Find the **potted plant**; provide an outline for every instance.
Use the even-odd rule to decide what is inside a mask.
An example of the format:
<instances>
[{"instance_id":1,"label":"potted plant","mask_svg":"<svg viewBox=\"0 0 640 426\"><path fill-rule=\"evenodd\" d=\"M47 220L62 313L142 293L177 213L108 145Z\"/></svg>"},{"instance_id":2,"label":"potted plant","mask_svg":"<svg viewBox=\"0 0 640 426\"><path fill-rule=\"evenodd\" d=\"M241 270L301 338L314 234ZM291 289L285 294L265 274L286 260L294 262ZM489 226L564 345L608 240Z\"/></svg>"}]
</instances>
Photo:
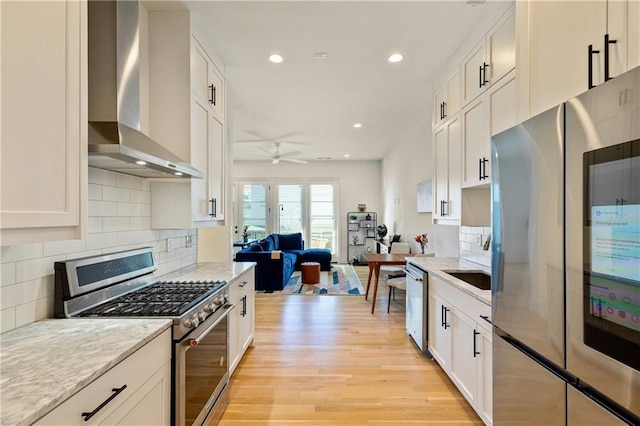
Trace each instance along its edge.
<instances>
[{"instance_id":1,"label":"potted plant","mask_svg":"<svg viewBox=\"0 0 640 426\"><path fill-rule=\"evenodd\" d=\"M242 236L243 242L247 242L248 240L248 226L245 225L243 231Z\"/></svg>"}]
</instances>

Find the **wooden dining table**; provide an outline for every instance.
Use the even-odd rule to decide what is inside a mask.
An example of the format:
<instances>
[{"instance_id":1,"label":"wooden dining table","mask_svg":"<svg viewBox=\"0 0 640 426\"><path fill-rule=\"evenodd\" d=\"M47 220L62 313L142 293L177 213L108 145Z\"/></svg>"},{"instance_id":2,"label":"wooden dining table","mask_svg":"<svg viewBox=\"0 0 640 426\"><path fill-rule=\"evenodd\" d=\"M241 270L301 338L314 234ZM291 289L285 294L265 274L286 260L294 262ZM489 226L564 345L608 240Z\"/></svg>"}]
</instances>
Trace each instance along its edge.
<instances>
[{"instance_id":1,"label":"wooden dining table","mask_svg":"<svg viewBox=\"0 0 640 426\"><path fill-rule=\"evenodd\" d=\"M376 300L380 271L380 267L383 265L405 265L407 258L416 256L414 253L388 254L366 253L364 255L368 263L369 269L366 291L365 300L368 300L369 289L373 275L375 278L373 290L373 295L371 312L373 315L375 308Z\"/></svg>"}]
</instances>

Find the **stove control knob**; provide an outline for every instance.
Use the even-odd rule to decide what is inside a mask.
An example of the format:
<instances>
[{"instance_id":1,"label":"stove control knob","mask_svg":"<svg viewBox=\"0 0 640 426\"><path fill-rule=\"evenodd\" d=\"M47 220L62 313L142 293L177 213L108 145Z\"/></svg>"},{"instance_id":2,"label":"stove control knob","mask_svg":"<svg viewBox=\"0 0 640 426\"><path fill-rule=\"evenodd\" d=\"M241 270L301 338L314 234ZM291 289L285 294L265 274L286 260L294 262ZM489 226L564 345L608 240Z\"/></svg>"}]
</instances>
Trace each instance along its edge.
<instances>
[{"instance_id":1,"label":"stove control knob","mask_svg":"<svg viewBox=\"0 0 640 426\"><path fill-rule=\"evenodd\" d=\"M214 305L221 306L224 302L224 300L222 296L217 296L219 297L214 298L213 303Z\"/></svg>"},{"instance_id":2,"label":"stove control knob","mask_svg":"<svg viewBox=\"0 0 640 426\"><path fill-rule=\"evenodd\" d=\"M228 302L229 295L228 294L224 294L222 297L224 301L224 303Z\"/></svg>"},{"instance_id":3,"label":"stove control knob","mask_svg":"<svg viewBox=\"0 0 640 426\"><path fill-rule=\"evenodd\" d=\"M184 325L185 327L190 328L194 328L198 326L199 322L197 315L195 315L190 318L186 320L185 319Z\"/></svg>"},{"instance_id":4,"label":"stove control knob","mask_svg":"<svg viewBox=\"0 0 640 426\"><path fill-rule=\"evenodd\" d=\"M214 311L215 307L214 303L210 303L204 306L204 312L208 313L212 313Z\"/></svg>"},{"instance_id":5,"label":"stove control knob","mask_svg":"<svg viewBox=\"0 0 640 426\"><path fill-rule=\"evenodd\" d=\"M206 319L207 315L204 311L199 311L197 314L197 316L200 322L202 322Z\"/></svg>"}]
</instances>

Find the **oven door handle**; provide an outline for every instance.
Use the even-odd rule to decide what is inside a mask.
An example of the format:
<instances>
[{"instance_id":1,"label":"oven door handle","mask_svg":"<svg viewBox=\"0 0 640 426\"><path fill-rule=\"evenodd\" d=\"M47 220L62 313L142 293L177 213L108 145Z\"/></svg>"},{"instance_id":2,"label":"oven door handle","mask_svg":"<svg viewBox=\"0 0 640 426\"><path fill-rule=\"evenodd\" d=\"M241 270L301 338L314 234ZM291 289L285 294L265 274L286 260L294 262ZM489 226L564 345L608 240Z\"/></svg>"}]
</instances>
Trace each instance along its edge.
<instances>
[{"instance_id":1,"label":"oven door handle","mask_svg":"<svg viewBox=\"0 0 640 426\"><path fill-rule=\"evenodd\" d=\"M406 269L403 269L404 273L409 277L416 281L423 281L423 278L419 277L417 277L411 273Z\"/></svg>"},{"instance_id":2,"label":"oven door handle","mask_svg":"<svg viewBox=\"0 0 640 426\"><path fill-rule=\"evenodd\" d=\"M183 344L187 346L196 346L201 343L201 340L208 335L209 332L214 328L228 315L231 310L235 308L234 303L229 305L224 305L225 312L211 325L196 339L187 339Z\"/></svg>"}]
</instances>

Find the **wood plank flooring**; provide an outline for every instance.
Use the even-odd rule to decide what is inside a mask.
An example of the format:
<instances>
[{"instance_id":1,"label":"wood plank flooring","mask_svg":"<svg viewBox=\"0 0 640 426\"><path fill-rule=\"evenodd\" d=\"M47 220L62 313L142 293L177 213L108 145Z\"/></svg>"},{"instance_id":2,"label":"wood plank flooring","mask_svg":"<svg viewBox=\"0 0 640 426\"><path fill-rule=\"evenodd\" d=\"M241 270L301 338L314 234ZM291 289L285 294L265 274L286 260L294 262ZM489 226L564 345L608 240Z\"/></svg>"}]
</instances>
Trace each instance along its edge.
<instances>
[{"instance_id":1,"label":"wood plank flooring","mask_svg":"<svg viewBox=\"0 0 640 426\"><path fill-rule=\"evenodd\" d=\"M370 314L371 301L364 301L364 296L332 296L257 294L255 348L249 348L230 382L230 402L219 424L223 426L236 425L363 425L371 424L394 425L428 424L433 425L482 425L481 421L436 362L425 358L405 333L404 318L404 294L398 293L397 301L392 303L390 315L386 313L388 289L382 284L379 289L375 315ZM356 267L362 282L366 287L367 267Z\"/></svg>"}]
</instances>

